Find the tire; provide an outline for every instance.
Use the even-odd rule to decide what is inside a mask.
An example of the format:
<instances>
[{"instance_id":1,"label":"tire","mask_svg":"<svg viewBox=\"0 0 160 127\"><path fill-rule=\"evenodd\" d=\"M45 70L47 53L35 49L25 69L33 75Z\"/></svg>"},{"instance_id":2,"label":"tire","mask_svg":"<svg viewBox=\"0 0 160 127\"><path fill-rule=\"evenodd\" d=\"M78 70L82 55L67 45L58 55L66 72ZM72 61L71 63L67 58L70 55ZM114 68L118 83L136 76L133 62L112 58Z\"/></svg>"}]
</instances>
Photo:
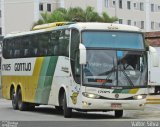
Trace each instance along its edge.
<instances>
[{"instance_id":1,"label":"tire","mask_svg":"<svg viewBox=\"0 0 160 127\"><path fill-rule=\"evenodd\" d=\"M123 115L123 110L115 110L115 117L117 118L121 118Z\"/></svg>"},{"instance_id":2,"label":"tire","mask_svg":"<svg viewBox=\"0 0 160 127\"><path fill-rule=\"evenodd\" d=\"M11 94L12 106L14 110L17 110L18 108L17 96L14 89L12 89L11 92Z\"/></svg>"},{"instance_id":3,"label":"tire","mask_svg":"<svg viewBox=\"0 0 160 127\"><path fill-rule=\"evenodd\" d=\"M55 106L55 109L60 112L63 112L63 107L61 106Z\"/></svg>"},{"instance_id":4,"label":"tire","mask_svg":"<svg viewBox=\"0 0 160 127\"><path fill-rule=\"evenodd\" d=\"M26 105L28 104L22 101L22 96L21 89L19 89L17 95L18 104L18 108L20 111L24 111L28 109L27 108L28 106Z\"/></svg>"},{"instance_id":5,"label":"tire","mask_svg":"<svg viewBox=\"0 0 160 127\"><path fill-rule=\"evenodd\" d=\"M67 101L66 94L64 92L63 105L63 114L65 118L71 118L72 114L72 109L67 107Z\"/></svg>"},{"instance_id":6,"label":"tire","mask_svg":"<svg viewBox=\"0 0 160 127\"><path fill-rule=\"evenodd\" d=\"M35 104L30 103L26 103L26 106L27 110L32 111L36 110L35 109Z\"/></svg>"}]
</instances>

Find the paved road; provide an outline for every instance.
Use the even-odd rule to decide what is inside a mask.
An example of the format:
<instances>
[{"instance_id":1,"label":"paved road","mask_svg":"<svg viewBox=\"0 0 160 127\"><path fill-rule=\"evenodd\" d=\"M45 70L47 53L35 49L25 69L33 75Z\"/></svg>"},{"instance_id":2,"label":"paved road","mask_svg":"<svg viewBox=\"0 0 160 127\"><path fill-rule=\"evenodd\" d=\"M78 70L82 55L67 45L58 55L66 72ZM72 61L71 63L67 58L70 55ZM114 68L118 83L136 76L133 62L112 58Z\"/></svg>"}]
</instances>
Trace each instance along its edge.
<instances>
[{"instance_id":1,"label":"paved road","mask_svg":"<svg viewBox=\"0 0 160 127\"><path fill-rule=\"evenodd\" d=\"M0 100L2 98L2 94L1 89L0 87Z\"/></svg>"},{"instance_id":2,"label":"paved road","mask_svg":"<svg viewBox=\"0 0 160 127\"><path fill-rule=\"evenodd\" d=\"M31 126L38 127L89 127L87 126L96 127L131 127L135 126L148 127L160 127L160 104L147 104L145 110L143 111L124 111L124 115L123 118L118 119L114 118L113 113L114 112L106 112L108 113L103 112L85 113L81 113L74 111L73 116L73 118L65 119L62 114L55 110L54 107L48 106L42 106L38 107L33 111L26 111L24 112L12 109L11 102L10 100L0 99L0 127L8 127L12 126L17 127L29 127L27 126L33 127ZM18 121L19 122L14 122L14 121Z\"/></svg>"},{"instance_id":3,"label":"paved road","mask_svg":"<svg viewBox=\"0 0 160 127\"><path fill-rule=\"evenodd\" d=\"M11 121L34 121L86 121L90 120L92 121L96 120L101 121L121 121L140 120L153 120L160 121L160 105L158 104L151 105L151 104L146 105L146 107L144 111L125 111L124 113L124 117L120 119L115 119L112 112L103 112L85 113L79 113L75 111L73 114L73 118L65 119L59 112L54 109L54 107L48 106L44 106L36 107L35 111L26 111L24 112L16 110L13 110L11 105L11 101L2 99L0 99L0 121L8 120Z\"/></svg>"},{"instance_id":4,"label":"paved road","mask_svg":"<svg viewBox=\"0 0 160 127\"><path fill-rule=\"evenodd\" d=\"M0 99L0 127L34 127L85 127L89 127L87 126L96 127L140 127L160 127L160 105L158 104L151 105L151 104L146 105L146 107L144 111L125 111L124 113L124 117L119 119L114 118L113 114L112 112L104 113L99 112L89 113L79 113L74 111L73 116L73 118L70 118L66 119L58 112L53 108L55 107L48 106L44 106L36 107L35 111L28 111L24 112L16 110L13 110L11 105L11 101L2 99Z\"/></svg>"}]
</instances>

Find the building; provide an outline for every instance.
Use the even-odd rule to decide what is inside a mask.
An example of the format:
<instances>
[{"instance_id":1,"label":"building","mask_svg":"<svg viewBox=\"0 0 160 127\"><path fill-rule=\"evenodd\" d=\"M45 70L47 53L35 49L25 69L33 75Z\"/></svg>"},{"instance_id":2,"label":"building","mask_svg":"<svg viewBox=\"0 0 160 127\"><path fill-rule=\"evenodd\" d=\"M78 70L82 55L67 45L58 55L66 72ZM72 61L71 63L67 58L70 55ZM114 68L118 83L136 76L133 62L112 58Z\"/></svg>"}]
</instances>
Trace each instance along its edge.
<instances>
[{"instance_id":1,"label":"building","mask_svg":"<svg viewBox=\"0 0 160 127\"><path fill-rule=\"evenodd\" d=\"M14 32L26 31L30 30L33 25L33 23L37 21L39 18L39 0L0 0L0 33L1 35L5 35L9 33Z\"/></svg>"},{"instance_id":2,"label":"building","mask_svg":"<svg viewBox=\"0 0 160 127\"><path fill-rule=\"evenodd\" d=\"M109 16L116 16L119 20L115 23L126 24L136 26L140 28L145 32L158 31L160 31L160 0L77 0L79 1L73 0L0 0L0 35L5 35L5 34L17 31L26 31L30 30L34 22L35 22L39 19L41 11L42 12L46 12L50 13L54 10L61 7L65 8L76 7L80 7L84 9L88 6L90 6L94 7L96 11L100 14L104 11L108 13Z\"/></svg>"},{"instance_id":3,"label":"building","mask_svg":"<svg viewBox=\"0 0 160 127\"><path fill-rule=\"evenodd\" d=\"M150 45L154 47L160 47L160 32L158 31L154 32L146 32L145 35L145 39L149 45Z\"/></svg>"},{"instance_id":4,"label":"building","mask_svg":"<svg viewBox=\"0 0 160 127\"><path fill-rule=\"evenodd\" d=\"M78 2L75 0L40 0L40 3L39 8L41 12L45 11L50 12L60 7L68 8L73 7L82 7L84 10L87 6L91 6L95 8L95 10L101 14L104 10L105 11L107 12L109 16L115 16L119 19L118 23L123 24L131 25L136 26L140 28L144 31L146 32L153 31L160 31L160 0L78 0Z\"/></svg>"}]
</instances>

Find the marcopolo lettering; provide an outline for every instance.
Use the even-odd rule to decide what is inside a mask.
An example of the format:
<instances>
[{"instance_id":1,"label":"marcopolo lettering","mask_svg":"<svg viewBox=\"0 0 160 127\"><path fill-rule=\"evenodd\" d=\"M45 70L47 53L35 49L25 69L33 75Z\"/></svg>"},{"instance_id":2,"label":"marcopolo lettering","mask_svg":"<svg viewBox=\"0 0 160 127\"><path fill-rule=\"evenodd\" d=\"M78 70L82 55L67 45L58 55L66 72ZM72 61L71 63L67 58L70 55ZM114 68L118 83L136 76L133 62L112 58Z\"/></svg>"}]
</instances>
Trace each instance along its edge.
<instances>
[{"instance_id":1,"label":"marcopolo lettering","mask_svg":"<svg viewBox=\"0 0 160 127\"><path fill-rule=\"evenodd\" d=\"M14 70L17 71L31 71L31 63L15 63Z\"/></svg>"}]
</instances>

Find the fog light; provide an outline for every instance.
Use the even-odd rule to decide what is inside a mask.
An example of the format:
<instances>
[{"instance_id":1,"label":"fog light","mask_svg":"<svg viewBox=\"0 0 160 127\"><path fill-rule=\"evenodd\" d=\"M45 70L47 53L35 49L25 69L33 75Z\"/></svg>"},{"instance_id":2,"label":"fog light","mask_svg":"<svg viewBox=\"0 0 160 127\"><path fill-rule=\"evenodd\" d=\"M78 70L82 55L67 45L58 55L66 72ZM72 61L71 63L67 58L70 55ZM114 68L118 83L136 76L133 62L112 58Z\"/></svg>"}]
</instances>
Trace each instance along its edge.
<instances>
[{"instance_id":1,"label":"fog light","mask_svg":"<svg viewBox=\"0 0 160 127\"><path fill-rule=\"evenodd\" d=\"M146 98L146 95L137 95L133 97L135 100L140 100Z\"/></svg>"},{"instance_id":2,"label":"fog light","mask_svg":"<svg viewBox=\"0 0 160 127\"><path fill-rule=\"evenodd\" d=\"M88 103L84 101L82 101L83 105L83 106L87 107L88 105Z\"/></svg>"},{"instance_id":3,"label":"fog light","mask_svg":"<svg viewBox=\"0 0 160 127\"><path fill-rule=\"evenodd\" d=\"M146 104L140 104L139 106L141 107L145 105Z\"/></svg>"}]
</instances>

